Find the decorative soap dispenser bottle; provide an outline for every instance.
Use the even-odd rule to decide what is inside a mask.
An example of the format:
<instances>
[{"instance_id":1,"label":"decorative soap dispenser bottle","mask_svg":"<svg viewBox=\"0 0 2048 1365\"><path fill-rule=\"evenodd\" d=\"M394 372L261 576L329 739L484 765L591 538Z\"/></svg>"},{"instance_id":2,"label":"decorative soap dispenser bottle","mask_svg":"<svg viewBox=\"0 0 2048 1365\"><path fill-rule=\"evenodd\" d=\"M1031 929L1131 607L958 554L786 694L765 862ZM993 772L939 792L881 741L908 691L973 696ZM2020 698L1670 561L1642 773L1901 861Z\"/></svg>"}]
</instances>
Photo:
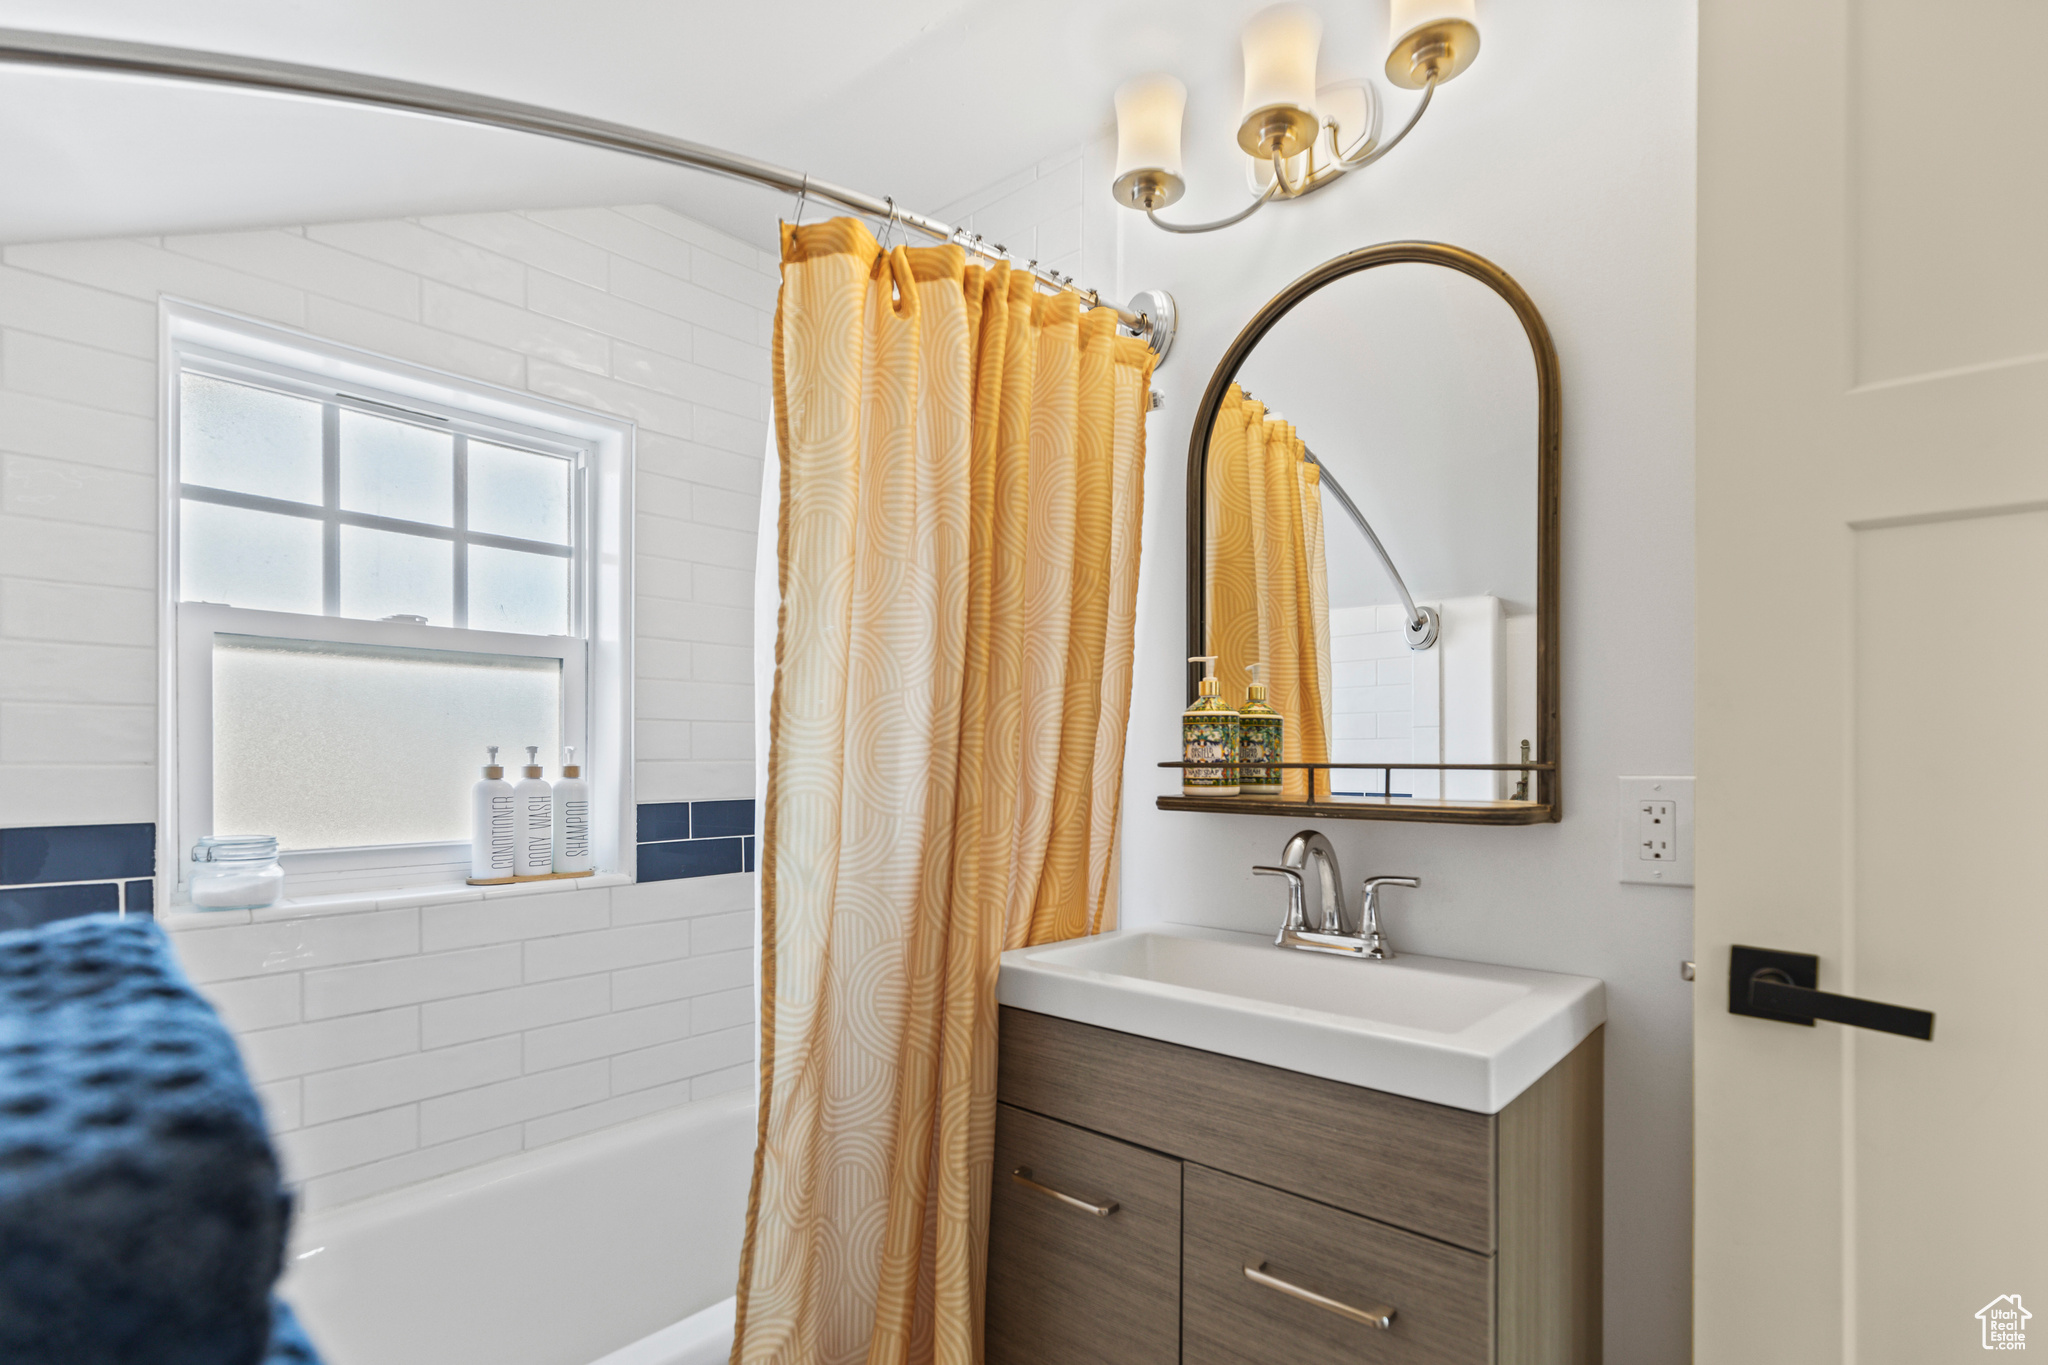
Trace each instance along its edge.
<instances>
[{"instance_id":1,"label":"decorative soap dispenser bottle","mask_svg":"<svg viewBox=\"0 0 2048 1365\"><path fill-rule=\"evenodd\" d=\"M498 746L489 746L489 761L482 771L482 777L472 788L472 854L471 881L507 881L517 874L516 844L514 830L514 787L504 780L504 768L497 763Z\"/></svg>"},{"instance_id":2,"label":"decorative soap dispenser bottle","mask_svg":"<svg viewBox=\"0 0 2048 1365\"><path fill-rule=\"evenodd\" d=\"M1239 712L1239 761L1243 764L1277 764L1283 761L1283 717L1267 703L1267 688L1262 679L1263 663L1252 663L1246 667L1252 678L1247 690L1247 700ZM1283 770L1276 766L1247 766L1237 771L1241 795L1282 795Z\"/></svg>"},{"instance_id":3,"label":"decorative soap dispenser bottle","mask_svg":"<svg viewBox=\"0 0 2048 1365\"><path fill-rule=\"evenodd\" d=\"M548 876L553 871L554 841L551 786L542 778L542 769L537 760L537 746L528 746L529 763L523 768L523 778L513 787L516 843L516 875L522 877Z\"/></svg>"},{"instance_id":4,"label":"decorative soap dispenser bottle","mask_svg":"<svg viewBox=\"0 0 2048 1365\"><path fill-rule=\"evenodd\" d=\"M1220 695L1220 685L1214 674L1215 656L1192 656L1188 662L1205 664L1205 674L1198 684L1198 699L1183 712L1183 761L1190 764L1211 763L1235 764L1238 758L1239 716ZM1183 796L1236 796L1240 790L1236 767L1183 767Z\"/></svg>"},{"instance_id":5,"label":"decorative soap dispenser bottle","mask_svg":"<svg viewBox=\"0 0 2048 1365\"><path fill-rule=\"evenodd\" d=\"M594 866L589 830L589 789L575 760L575 748L565 747L561 778L553 784L553 871L558 874L578 874L592 871Z\"/></svg>"}]
</instances>

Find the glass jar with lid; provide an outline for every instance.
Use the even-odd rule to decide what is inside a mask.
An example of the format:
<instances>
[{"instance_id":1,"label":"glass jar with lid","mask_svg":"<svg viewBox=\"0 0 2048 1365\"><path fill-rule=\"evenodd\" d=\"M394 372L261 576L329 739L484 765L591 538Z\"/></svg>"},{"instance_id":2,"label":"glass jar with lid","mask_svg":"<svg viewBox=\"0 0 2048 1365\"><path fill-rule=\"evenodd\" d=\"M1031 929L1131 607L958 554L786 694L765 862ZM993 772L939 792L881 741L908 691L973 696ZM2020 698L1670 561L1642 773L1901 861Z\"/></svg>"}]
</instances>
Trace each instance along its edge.
<instances>
[{"instance_id":1,"label":"glass jar with lid","mask_svg":"<svg viewBox=\"0 0 2048 1365\"><path fill-rule=\"evenodd\" d=\"M278 860L278 840L272 836L202 836L192 850L188 890L193 907L202 909L261 908L275 904L282 896L285 874Z\"/></svg>"}]
</instances>

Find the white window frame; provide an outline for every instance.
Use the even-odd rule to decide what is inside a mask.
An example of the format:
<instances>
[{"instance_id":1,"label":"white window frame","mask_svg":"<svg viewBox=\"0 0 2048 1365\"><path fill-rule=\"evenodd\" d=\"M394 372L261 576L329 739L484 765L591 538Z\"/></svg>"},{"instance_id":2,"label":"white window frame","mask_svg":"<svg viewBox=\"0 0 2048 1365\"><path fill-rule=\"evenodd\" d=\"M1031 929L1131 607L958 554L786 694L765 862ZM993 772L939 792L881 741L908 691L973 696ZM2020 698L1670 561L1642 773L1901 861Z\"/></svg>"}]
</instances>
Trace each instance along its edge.
<instances>
[{"instance_id":1,"label":"white window frame","mask_svg":"<svg viewBox=\"0 0 2048 1365\"><path fill-rule=\"evenodd\" d=\"M562 669L561 743L574 745L592 780L592 833L599 871L630 873L633 865L632 660L632 484L634 429L630 422L428 369L198 305L167 299L160 304L161 596L159 866L175 870L173 904L184 902L191 845L212 830L212 652L216 635L559 659ZM478 438L553 453L571 460L575 551L571 559L571 635L550 636L270 611L180 600L180 376L190 371ZM288 896L293 899L460 882L469 872L469 843L463 841L300 851L284 854ZM334 524L365 519L328 514Z\"/></svg>"}]
</instances>

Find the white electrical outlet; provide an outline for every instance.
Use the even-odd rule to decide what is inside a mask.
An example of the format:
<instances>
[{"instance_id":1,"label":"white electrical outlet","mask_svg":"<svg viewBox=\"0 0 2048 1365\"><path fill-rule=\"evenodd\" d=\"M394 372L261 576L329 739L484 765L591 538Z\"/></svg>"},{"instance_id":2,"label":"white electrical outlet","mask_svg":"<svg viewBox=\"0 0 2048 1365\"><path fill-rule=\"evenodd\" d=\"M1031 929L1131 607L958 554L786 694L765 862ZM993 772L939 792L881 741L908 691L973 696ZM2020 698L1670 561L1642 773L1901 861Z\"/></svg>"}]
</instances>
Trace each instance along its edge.
<instances>
[{"instance_id":1,"label":"white electrical outlet","mask_svg":"<svg viewBox=\"0 0 2048 1365\"><path fill-rule=\"evenodd\" d=\"M1690 887L1694 883L1692 834L1694 781L1693 777L1620 777L1618 873L1621 882Z\"/></svg>"}]
</instances>

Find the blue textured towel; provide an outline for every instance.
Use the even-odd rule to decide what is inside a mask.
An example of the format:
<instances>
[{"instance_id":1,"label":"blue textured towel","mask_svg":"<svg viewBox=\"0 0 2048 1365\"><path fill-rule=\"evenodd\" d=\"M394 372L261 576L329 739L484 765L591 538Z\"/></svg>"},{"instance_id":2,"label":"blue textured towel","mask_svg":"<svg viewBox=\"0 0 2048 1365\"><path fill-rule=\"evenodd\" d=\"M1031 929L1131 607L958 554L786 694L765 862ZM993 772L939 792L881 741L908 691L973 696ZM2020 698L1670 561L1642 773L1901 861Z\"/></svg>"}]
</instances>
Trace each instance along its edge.
<instances>
[{"instance_id":1,"label":"blue textured towel","mask_svg":"<svg viewBox=\"0 0 2048 1365\"><path fill-rule=\"evenodd\" d=\"M273 1314L271 1294L282 1260L291 1207L260 1109L229 1034L183 977L153 920L98 915L0 935L0 1360L12 1365L279 1365L317 1360L286 1309Z\"/></svg>"}]
</instances>

